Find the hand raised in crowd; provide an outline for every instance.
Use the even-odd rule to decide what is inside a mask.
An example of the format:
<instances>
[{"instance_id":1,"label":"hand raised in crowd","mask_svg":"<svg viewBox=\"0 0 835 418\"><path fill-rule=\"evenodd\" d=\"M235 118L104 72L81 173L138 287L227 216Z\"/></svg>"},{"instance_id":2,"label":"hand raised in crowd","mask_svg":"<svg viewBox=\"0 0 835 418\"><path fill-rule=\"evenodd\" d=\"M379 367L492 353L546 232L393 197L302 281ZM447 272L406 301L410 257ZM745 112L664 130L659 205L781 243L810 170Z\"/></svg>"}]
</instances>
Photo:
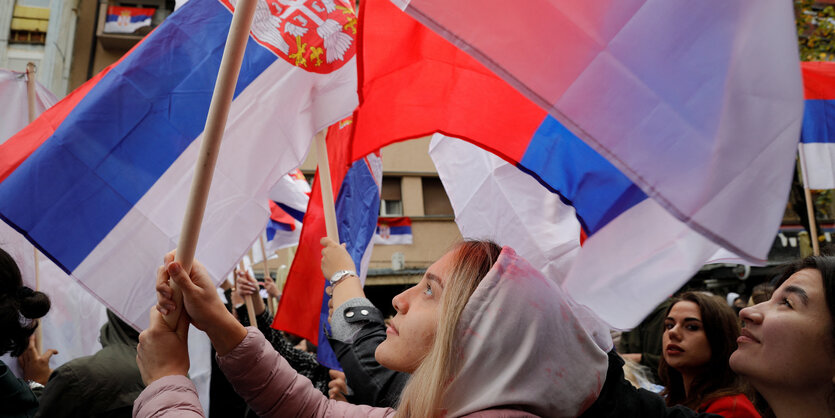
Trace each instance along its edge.
<instances>
[{"instance_id":1,"label":"hand raised in crowd","mask_svg":"<svg viewBox=\"0 0 835 418\"><path fill-rule=\"evenodd\" d=\"M146 386L163 377L171 375L187 375L190 365L188 350L188 333L189 321L187 315L180 315L175 329L171 328L165 321L161 313L156 309L152 308L150 314L150 326L139 335L136 360L143 382Z\"/></svg>"},{"instance_id":2,"label":"hand raised in crowd","mask_svg":"<svg viewBox=\"0 0 835 418\"><path fill-rule=\"evenodd\" d=\"M281 299L281 294L275 282L271 277L267 276L264 281L264 288L267 292L269 296L277 299Z\"/></svg>"},{"instance_id":3,"label":"hand raised in crowd","mask_svg":"<svg viewBox=\"0 0 835 418\"><path fill-rule=\"evenodd\" d=\"M345 396L348 392L348 388L345 375L343 372L332 369L329 372L331 379L328 385L329 389L328 392L330 400L331 399L348 402Z\"/></svg>"},{"instance_id":4,"label":"hand raised in crowd","mask_svg":"<svg viewBox=\"0 0 835 418\"><path fill-rule=\"evenodd\" d=\"M157 310L165 316L177 309L183 309L189 320L193 324L199 329L206 332L219 355L225 355L241 342L246 335L246 329L227 310L216 291L215 287L204 266L198 261L194 259L190 275L183 269L179 262L174 261L174 250L165 256L165 265L159 268L156 287L158 300ZM169 278L178 285L183 297L182 307L176 307L173 298L173 291L168 282Z\"/></svg>"},{"instance_id":5,"label":"hand raised in crowd","mask_svg":"<svg viewBox=\"0 0 835 418\"><path fill-rule=\"evenodd\" d=\"M53 370L49 367L49 361L52 355L58 354L58 350L50 349L42 353L38 353L35 342L35 337L33 334L29 339L29 346L18 358L18 362L23 370L24 380L34 381L39 383L45 385Z\"/></svg>"},{"instance_id":6,"label":"hand raised in crowd","mask_svg":"<svg viewBox=\"0 0 835 418\"><path fill-rule=\"evenodd\" d=\"M236 269L236 279L235 292L244 300L249 297L252 297L253 306L255 315L260 315L265 311L266 307L259 293L259 283L250 275L249 271Z\"/></svg>"},{"instance_id":7,"label":"hand raised in crowd","mask_svg":"<svg viewBox=\"0 0 835 418\"><path fill-rule=\"evenodd\" d=\"M321 267L324 277L329 278L339 271L344 270L355 270L355 265L353 260L347 251L344 244L340 244L324 236L320 241L320 244L323 245L322 253Z\"/></svg>"}]
</instances>

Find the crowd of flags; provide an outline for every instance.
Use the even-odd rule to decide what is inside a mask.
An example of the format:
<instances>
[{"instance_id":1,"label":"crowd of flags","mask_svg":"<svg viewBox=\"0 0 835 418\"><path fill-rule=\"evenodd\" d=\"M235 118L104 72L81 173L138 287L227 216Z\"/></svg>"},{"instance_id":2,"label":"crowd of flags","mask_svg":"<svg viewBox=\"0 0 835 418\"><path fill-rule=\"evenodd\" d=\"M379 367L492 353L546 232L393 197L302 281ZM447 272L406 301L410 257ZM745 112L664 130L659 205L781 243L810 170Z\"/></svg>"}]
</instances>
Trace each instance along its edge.
<instances>
[{"instance_id":1,"label":"crowd of flags","mask_svg":"<svg viewBox=\"0 0 835 418\"><path fill-rule=\"evenodd\" d=\"M825 62L799 65L791 3L769 0L753 9L740 1L708 0L682 7L666 2L542 2L531 8L496 2L420 0L363 0L357 19L350 3L337 0L332 8L258 4L222 144L196 253L219 284L245 254L263 241L267 253L298 245L273 326L314 341L322 364L339 368L325 337L328 297L319 267L320 239L326 232L319 171L310 185L299 170L315 134L325 131L339 234L364 279L373 245L407 245L414 242L410 217L378 217L383 172L379 149L393 142L435 135L429 151L451 201L460 231L467 238L490 238L515 249L613 327L630 328L706 262L719 259L762 264L784 213L799 138L813 188L835 188L830 109L835 96L835 71ZM164 254L176 246L203 128L235 3L222 0L189 0L121 59L58 102L39 98L39 118L31 123L10 112L0 124L0 218L103 304L138 329L145 328L154 298L155 269ZM116 12L107 21L145 24L151 15ZM0 72L0 95L25 104L25 96L3 83L12 76Z\"/></svg>"}]
</instances>

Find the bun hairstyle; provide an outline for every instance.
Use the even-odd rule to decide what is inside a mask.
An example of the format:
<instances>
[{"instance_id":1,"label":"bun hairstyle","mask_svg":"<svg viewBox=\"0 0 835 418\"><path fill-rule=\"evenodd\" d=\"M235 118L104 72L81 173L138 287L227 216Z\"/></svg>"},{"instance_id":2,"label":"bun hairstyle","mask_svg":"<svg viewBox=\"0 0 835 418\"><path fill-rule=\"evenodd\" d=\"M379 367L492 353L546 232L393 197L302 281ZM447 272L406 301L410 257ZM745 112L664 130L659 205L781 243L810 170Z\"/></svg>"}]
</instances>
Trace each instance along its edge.
<instances>
[{"instance_id":1,"label":"bun hairstyle","mask_svg":"<svg viewBox=\"0 0 835 418\"><path fill-rule=\"evenodd\" d=\"M37 323L31 320L43 317L49 311L51 304L47 295L23 285L22 277L19 269L13 258L0 247L0 355L10 352L12 356L19 356L29 345L29 337L34 333Z\"/></svg>"}]
</instances>

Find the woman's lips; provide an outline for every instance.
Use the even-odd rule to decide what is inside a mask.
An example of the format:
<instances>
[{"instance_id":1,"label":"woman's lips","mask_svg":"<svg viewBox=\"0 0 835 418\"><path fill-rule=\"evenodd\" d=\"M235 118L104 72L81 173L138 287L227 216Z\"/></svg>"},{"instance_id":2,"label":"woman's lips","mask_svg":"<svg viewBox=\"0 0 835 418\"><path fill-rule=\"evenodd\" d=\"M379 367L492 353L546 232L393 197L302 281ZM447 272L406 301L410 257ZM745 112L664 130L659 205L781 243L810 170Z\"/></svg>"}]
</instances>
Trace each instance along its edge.
<instances>
[{"instance_id":1,"label":"woman's lips","mask_svg":"<svg viewBox=\"0 0 835 418\"><path fill-rule=\"evenodd\" d=\"M741 335L737 338L737 342L738 344L747 343L759 343L760 341L749 331L743 328L741 331Z\"/></svg>"},{"instance_id":2,"label":"woman's lips","mask_svg":"<svg viewBox=\"0 0 835 418\"><path fill-rule=\"evenodd\" d=\"M684 353L684 349L683 349L679 346L674 344L670 344L665 348L665 352L669 355L676 355Z\"/></svg>"}]
</instances>

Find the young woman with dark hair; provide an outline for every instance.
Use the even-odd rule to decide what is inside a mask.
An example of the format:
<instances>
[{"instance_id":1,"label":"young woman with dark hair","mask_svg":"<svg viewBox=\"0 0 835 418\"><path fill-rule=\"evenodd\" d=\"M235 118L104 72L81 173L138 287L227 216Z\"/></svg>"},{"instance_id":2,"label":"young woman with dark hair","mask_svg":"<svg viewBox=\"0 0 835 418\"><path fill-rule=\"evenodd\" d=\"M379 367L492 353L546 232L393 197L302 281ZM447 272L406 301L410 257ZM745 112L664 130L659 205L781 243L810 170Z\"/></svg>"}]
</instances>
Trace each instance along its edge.
<instances>
[{"instance_id":1,"label":"young woman with dark hair","mask_svg":"<svg viewBox=\"0 0 835 418\"><path fill-rule=\"evenodd\" d=\"M35 291L23 285L21 273L14 259L4 250L0 248L0 355L8 353L16 357L21 355L30 346L30 337L34 332L37 325L34 320L43 317L50 310L50 300L44 293ZM38 406L38 400L28 384L14 375L4 363L0 360L0 401L3 416L18 416L22 417L33 416Z\"/></svg>"},{"instance_id":2,"label":"young woman with dark hair","mask_svg":"<svg viewBox=\"0 0 835 418\"><path fill-rule=\"evenodd\" d=\"M664 322L663 349L659 369L659 376L665 389L662 393L668 406L681 405L700 412L716 413L725 417L760 417L746 395L747 387L728 365L728 360L737 347L736 341L741 332L735 313L719 297L701 292L686 292L679 296L670 307Z\"/></svg>"},{"instance_id":3,"label":"young woman with dark hair","mask_svg":"<svg viewBox=\"0 0 835 418\"><path fill-rule=\"evenodd\" d=\"M765 403L762 407L765 416L788 417L835 417L835 306L835 256L811 256L788 266L778 282L778 287L769 301L743 309L740 314L743 325L742 333L738 340L739 347L730 358L730 366L738 374L745 377L761 396Z\"/></svg>"}]
</instances>

